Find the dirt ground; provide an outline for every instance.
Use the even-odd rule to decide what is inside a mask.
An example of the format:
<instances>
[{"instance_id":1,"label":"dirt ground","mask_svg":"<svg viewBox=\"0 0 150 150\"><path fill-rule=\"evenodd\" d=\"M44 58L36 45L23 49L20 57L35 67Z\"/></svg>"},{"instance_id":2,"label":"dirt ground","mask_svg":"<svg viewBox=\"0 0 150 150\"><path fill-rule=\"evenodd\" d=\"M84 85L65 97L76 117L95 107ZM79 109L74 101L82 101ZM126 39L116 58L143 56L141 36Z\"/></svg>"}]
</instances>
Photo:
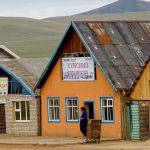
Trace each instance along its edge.
<instances>
[{"instance_id":1,"label":"dirt ground","mask_svg":"<svg viewBox=\"0 0 150 150\"><path fill-rule=\"evenodd\" d=\"M38 144L30 145L23 145L7 144L0 144L0 150L150 150L150 140L143 142L132 142L120 141L102 142L99 144L83 144L65 145L36 145Z\"/></svg>"}]
</instances>

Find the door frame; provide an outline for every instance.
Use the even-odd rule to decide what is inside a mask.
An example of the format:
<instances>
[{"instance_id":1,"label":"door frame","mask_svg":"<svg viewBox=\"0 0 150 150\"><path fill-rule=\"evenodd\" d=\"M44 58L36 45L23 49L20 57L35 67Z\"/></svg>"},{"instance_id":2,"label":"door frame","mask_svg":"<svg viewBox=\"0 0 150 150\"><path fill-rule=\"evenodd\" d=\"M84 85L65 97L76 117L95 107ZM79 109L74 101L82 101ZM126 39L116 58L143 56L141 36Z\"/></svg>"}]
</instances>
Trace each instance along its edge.
<instances>
[{"instance_id":1,"label":"door frame","mask_svg":"<svg viewBox=\"0 0 150 150\"><path fill-rule=\"evenodd\" d=\"M5 132L1 133L0 134L6 134L6 110L5 106L6 108L5 103L0 103L0 105L3 105L4 106L4 110L5 122Z\"/></svg>"},{"instance_id":2,"label":"door frame","mask_svg":"<svg viewBox=\"0 0 150 150\"><path fill-rule=\"evenodd\" d=\"M93 103L93 118L95 118L95 112L94 107L95 109L94 104L94 100L85 100L84 102L83 100L83 105L84 107L86 103Z\"/></svg>"}]
</instances>

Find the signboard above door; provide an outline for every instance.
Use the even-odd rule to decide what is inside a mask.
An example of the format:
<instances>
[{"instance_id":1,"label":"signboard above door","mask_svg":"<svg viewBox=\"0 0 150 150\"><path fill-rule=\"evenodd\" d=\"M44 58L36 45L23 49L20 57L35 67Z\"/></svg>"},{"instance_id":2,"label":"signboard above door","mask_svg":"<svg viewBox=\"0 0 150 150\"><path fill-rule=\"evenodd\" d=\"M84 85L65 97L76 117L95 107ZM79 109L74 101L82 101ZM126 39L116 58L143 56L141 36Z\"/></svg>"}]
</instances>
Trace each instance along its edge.
<instances>
[{"instance_id":1,"label":"signboard above door","mask_svg":"<svg viewBox=\"0 0 150 150\"><path fill-rule=\"evenodd\" d=\"M94 63L93 59L90 57L70 57L68 58L62 58L62 66L63 80L68 81L82 81L95 80L95 76Z\"/></svg>"}]
</instances>

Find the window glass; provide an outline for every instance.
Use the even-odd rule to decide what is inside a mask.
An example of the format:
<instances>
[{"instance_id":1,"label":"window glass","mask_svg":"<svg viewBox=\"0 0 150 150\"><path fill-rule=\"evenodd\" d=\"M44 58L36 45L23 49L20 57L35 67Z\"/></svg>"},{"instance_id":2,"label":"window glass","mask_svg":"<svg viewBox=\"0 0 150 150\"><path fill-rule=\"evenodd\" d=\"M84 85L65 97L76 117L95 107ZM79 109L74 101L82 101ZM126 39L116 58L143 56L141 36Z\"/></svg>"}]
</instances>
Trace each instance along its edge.
<instances>
[{"instance_id":1,"label":"window glass","mask_svg":"<svg viewBox=\"0 0 150 150\"><path fill-rule=\"evenodd\" d=\"M60 117L60 105L59 98L55 97L51 97L50 99L49 97L47 98L48 102L48 120L51 121L59 121Z\"/></svg>"},{"instance_id":2,"label":"window glass","mask_svg":"<svg viewBox=\"0 0 150 150\"><path fill-rule=\"evenodd\" d=\"M25 101L23 102L21 102L21 120L26 120L26 110Z\"/></svg>"},{"instance_id":3,"label":"window glass","mask_svg":"<svg viewBox=\"0 0 150 150\"><path fill-rule=\"evenodd\" d=\"M20 120L20 112L16 112L16 120Z\"/></svg>"},{"instance_id":4,"label":"window glass","mask_svg":"<svg viewBox=\"0 0 150 150\"><path fill-rule=\"evenodd\" d=\"M14 103L15 105L14 109L15 107L14 113L15 111L15 120L18 121L26 121L30 120L30 110L29 101L19 101L21 102L16 102Z\"/></svg>"},{"instance_id":5,"label":"window glass","mask_svg":"<svg viewBox=\"0 0 150 150\"><path fill-rule=\"evenodd\" d=\"M16 109L19 109L19 102L16 102Z\"/></svg>"},{"instance_id":6,"label":"window glass","mask_svg":"<svg viewBox=\"0 0 150 150\"><path fill-rule=\"evenodd\" d=\"M66 101L67 106L66 104L67 113L67 121L78 121L78 102L77 98L67 98Z\"/></svg>"},{"instance_id":7,"label":"window glass","mask_svg":"<svg viewBox=\"0 0 150 150\"><path fill-rule=\"evenodd\" d=\"M101 108L102 112L101 110L102 115L101 113L102 118L102 122L113 122L114 120L114 114L113 110L114 112L113 99L112 98L108 98L105 97L101 98L101 105L102 103Z\"/></svg>"}]
</instances>

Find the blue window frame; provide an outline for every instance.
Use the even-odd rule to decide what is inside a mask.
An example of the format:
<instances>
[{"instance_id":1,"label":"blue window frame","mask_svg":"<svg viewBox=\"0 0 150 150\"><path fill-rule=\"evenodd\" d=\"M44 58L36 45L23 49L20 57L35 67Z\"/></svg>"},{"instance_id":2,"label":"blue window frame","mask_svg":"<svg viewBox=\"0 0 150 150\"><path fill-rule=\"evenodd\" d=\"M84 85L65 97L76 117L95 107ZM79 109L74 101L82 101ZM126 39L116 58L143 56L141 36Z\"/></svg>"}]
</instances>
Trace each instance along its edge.
<instances>
[{"instance_id":1,"label":"blue window frame","mask_svg":"<svg viewBox=\"0 0 150 150\"><path fill-rule=\"evenodd\" d=\"M114 101L113 97L101 97L100 99L101 111L101 115L102 123L113 123L114 121Z\"/></svg>"},{"instance_id":2,"label":"blue window frame","mask_svg":"<svg viewBox=\"0 0 150 150\"><path fill-rule=\"evenodd\" d=\"M58 97L47 97L48 112L48 121L51 122L59 122L60 120L60 98Z\"/></svg>"},{"instance_id":3,"label":"blue window frame","mask_svg":"<svg viewBox=\"0 0 150 150\"><path fill-rule=\"evenodd\" d=\"M78 98L76 97L67 97L66 100L66 118L67 122L78 122L79 121L78 110Z\"/></svg>"}]
</instances>

